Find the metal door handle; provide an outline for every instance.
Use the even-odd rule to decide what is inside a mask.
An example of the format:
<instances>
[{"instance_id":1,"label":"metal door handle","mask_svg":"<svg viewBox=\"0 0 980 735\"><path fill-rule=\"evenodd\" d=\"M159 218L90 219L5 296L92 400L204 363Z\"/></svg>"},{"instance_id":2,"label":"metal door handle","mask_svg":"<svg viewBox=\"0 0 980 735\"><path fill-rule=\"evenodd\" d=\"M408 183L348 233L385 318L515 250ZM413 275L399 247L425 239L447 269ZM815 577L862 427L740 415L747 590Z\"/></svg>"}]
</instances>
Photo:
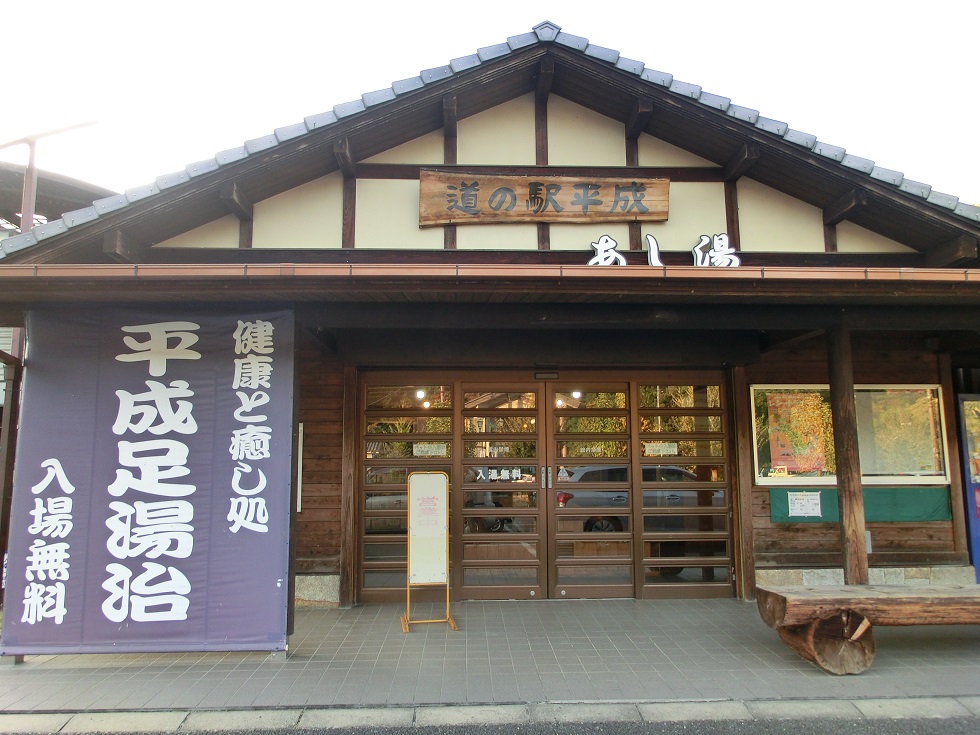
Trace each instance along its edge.
<instances>
[{"instance_id":1,"label":"metal door handle","mask_svg":"<svg viewBox=\"0 0 980 735\"><path fill-rule=\"evenodd\" d=\"M547 470L547 474L548 490L553 489L553 480L552 467L548 466Z\"/></svg>"}]
</instances>

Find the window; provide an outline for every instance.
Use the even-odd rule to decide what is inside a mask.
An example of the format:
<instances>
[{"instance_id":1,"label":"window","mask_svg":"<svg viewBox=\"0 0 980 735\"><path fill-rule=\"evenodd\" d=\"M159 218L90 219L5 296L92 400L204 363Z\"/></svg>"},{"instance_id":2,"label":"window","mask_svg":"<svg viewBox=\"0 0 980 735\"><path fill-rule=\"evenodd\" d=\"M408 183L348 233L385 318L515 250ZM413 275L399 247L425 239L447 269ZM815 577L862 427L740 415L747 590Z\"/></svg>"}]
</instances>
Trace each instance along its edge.
<instances>
[{"instance_id":1,"label":"window","mask_svg":"<svg viewBox=\"0 0 980 735\"><path fill-rule=\"evenodd\" d=\"M948 481L939 386L872 386L855 386L855 398L859 451L863 482L870 484L944 484ZM834 484L836 469L829 392L826 386L760 386L752 387L756 480L760 484Z\"/></svg>"}]
</instances>

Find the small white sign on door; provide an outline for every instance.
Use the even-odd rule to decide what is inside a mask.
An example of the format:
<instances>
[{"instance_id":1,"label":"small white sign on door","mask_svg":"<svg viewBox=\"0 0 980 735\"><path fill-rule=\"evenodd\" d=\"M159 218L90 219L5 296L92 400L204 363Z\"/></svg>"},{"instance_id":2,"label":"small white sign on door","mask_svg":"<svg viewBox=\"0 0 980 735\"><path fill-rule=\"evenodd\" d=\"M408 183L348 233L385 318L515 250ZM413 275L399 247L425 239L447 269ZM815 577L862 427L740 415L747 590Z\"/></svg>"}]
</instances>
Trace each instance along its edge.
<instances>
[{"instance_id":1,"label":"small white sign on door","mask_svg":"<svg viewBox=\"0 0 980 735\"><path fill-rule=\"evenodd\" d=\"M820 492L809 492L787 492L788 504L788 515L791 517L819 517L822 515L821 504L821 497Z\"/></svg>"}]
</instances>

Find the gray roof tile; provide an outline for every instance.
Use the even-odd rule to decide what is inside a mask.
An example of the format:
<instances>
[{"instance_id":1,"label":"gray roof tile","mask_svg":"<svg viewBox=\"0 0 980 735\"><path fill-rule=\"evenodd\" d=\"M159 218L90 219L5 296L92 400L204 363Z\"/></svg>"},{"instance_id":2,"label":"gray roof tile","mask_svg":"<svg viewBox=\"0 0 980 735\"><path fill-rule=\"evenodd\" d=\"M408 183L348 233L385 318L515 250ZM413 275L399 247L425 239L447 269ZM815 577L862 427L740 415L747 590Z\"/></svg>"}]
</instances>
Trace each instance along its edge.
<instances>
[{"instance_id":1,"label":"gray roof tile","mask_svg":"<svg viewBox=\"0 0 980 735\"><path fill-rule=\"evenodd\" d=\"M642 74L645 66L643 62L620 56L616 63L617 68L627 72L638 76Z\"/></svg>"},{"instance_id":2,"label":"gray roof tile","mask_svg":"<svg viewBox=\"0 0 980 735\"><path fill-rule=\"evenodd\" d=\"M560 32L555 39L556 43L580 51L584 52L587 48L589 44L588 39L563 32Z\"/></svg>"},{"instance_id":3,"label":"gray roof tile","mask_svg":"<svg viewBox=\"0 0 980 735\"><path fill-rule=\"evenodd\" d=\"M160 191L159 187L154 183L128 189L124 193L127 200L131 203L144 199L159 193Z\"/></svg>"},{"instance_id":4,"label":"gray roof tile","mask_svg":"<svg viewBox=\"0 0 980 735\"><path fill-rule=\"evenodd\" d=\"M37 244L37 239L33 231L16 235L0 240L0 248L4 255L9 255Z\"/></svg>"},{"instance_id":5,"label":"gray roof tile","mask_svg":"<svg viewBox=\"0 0 980 735\"><path fill-rule=\"evenodd\" d=\"M980 222L980 206L972 205L961 202L956 206L954 212L958 215Z\"/></svg>"},{"instance_id":6,"label":"gray roof tile","mask_svg":"<svg viewBox=\"0 0 980 735\"><path fill-rule=\"evenodd\" d=\"M264 136L246 141L244 146L248 154L252 155L278 145L278 140L274 134L270 134Z\"/></svg>"},{"instance_id":7,"label":"gray roof tile","mask_svg":"<svg viewBox=\"0 0 980 735\"><path fill-rule=\"evenodd\" d=\"M478 49L477 54L481 60L485 62L508 54L510 53L511 49L506 43L501 43Z\"/></svg>"},{"instance_id":8,"label":"gray roof tile","mask_svg":"<svg viewBox=\"0 0 980 735\"><path fill-rule=\"evenodd\" d=\"M647 67L641 74L641 78L647 81L666 87L670 87L673 81L673 77L671 74L654 70Z\"/></svg>"},{"instance_id":9,"label":"gray roof tile","mask_svg":"<svg viewBox=\"0 0 980 735\"><path fill-rule=\"evenodd\" d=\"M759 112L753 109L733 104L726 111L728 115L754 125L759 120Z\"/></svg>"},{"instance_id":10,"label":"gray roof tile","mask_svg":"<svg viewBox=\"0 0 980 735\"><path fill-rule=\"evenodd\" d=\"M700 95L699 100L702 104L725 112L731 104L731 100L729 98L709 93L702 92Z\"/></svg>"},{"instance_id":11,"label":"gray roof tile","mask_svg":"<svg viewBox=\"0 0 980 735\"><path fill-rule=\"evenodd\" d=\"M455 58L450 61L450 66L454 73L459 73L480 65L481 60L478 54L473 54L462 57Z\"/></svg>"},{"instance_id":12,"label":"gray roof tile","mask_svg":"<svg viewBox=\"0 0 980 735\"><path fill-rule=\"evenodd\" d=\"M452 76L453 72L452 68L448 65L443 66L421 71L420 75L425 84L431 84L448 78Z\"/></svg>"},{"instance_id":13,"label":"gray roof tile","mask_svg":"<svg viewBox=\"0 0 980 735\"><path fill-rule=\"evenodd\" d=\"M874 161L849 154L846 154L841 161L842 165L862 172L868 174L872 172L875 166Z\"/></svg>"},{"instance_id":14,"label":"gray roof tile","mask_svg":"<svg viewBox=\"0 0 980 735\"><path fill-rule=\"evenodd\" d=\"M817 137L814 135L790 129L783 136L786 141L800 145L808 149L812 149L817 143Z\"/></svg>"},{"instance_id":15,"label":"gray roof tile","mask_svg":"<svg viewBox=\"0 0 980 735\"><path fill-rule=\"evenodd\" d=\"M34 227L32 231L38 241L46 239L53 236L67 231L68 227L63 219L55 219Z\"/></svg>"},{"instance_id":16,"label":"gray roof tile","mask_svg":"<svg viewBox=\"0 0 980 735\"><path fill-rule=\"evenodd\" d=\"M614 64L618 61L620 55L618 51L599 46L590 43L585 50L586 55Z\"/></svg>"},{"instance_id":17,"label":"gray roof tile","mask_svg":"<svg viewBox=\"0 0 980 735\"><path fill-rule=\"evenodd\" d=\"M306 134L308 130L304 122L300 122L292 125L282 127L274 129L274 134L277 140L281 143Z\"/></svg>"},{"instance_id":18,"label":"gray roof tile","mask_svg":"<svg viewBox=\"0 0 980 735\"><path fill-rule=\"evenodd\" d=\"M900 186L904 179L904 174L900 172L875 166L869 174L873 178L895 186Z\"/></svg>"},{"instance_id":19,"label":"gray roof tile","mask_svg":"<svg viewBox=\"0 0 980 735\"><path fill-rule=\"evenodd\" d=\"M396 95L400 95L408 93L424 87L424 82L421 76L414 77L394 82L392 85L392 89Z\"/></svg>"},{"instance_id":20,"label":"gray roof tile","mask_svg":"<svg viewBox=\"0 0 980 735\"><path fill-rule=\"evenodd\" d=\"M899 187L900 190L905 192L926 199L930 194L932 189L931 185L918 182L905 178Z\"/></svg>"},{"instance_id":21,"label":"gray roof tile","mask_svg":"<svg viewBox=\"0 0 980 735\"><path fill-rule=\"evenodd\" d=\"M757 128L781 137L785 136L789 129L789 127L787 123L760 116L757 120L755 124Z\"/></svg>"},{"instance_id":22,"label":"gray roof tile","mask_svg":"<svg viewBox=\"0 0 980 735\"><path fill-rule=\"evenodd\" d=\"M190 176L186 170L163 175L156 178L156 185L162 190L184 183L190 180Z\"/></svg>"},{"instance_id":23,"label":"gray roof tile","mask_svg":"<svg viewBox=\"0 0 980 735\"><path fill-rule=\"evenodd\" d=\"M218 169L220 165L216 158L211 159L194 163L187 165L185 170L191 178L214 171Z\"/></svg>"},{"instance_id":24,"label":"gray roof tile","mask_svg":"<svg viewBox=\"0 0 980 735\"><path fill-rule=\"evenodd\" d=\"M524 47L535 44L539 41L537 34L533 32L531 32L509 37L507 38L507 43L511 50L517 50ZM539 39L541 40L551 40L553 39Z\"/></svg>"},{"instance_id":25,"label":"gray roof tile","mask_svg":"<svg viewBox=\"0 0 980 735\"><path fill-rule=\"evenodd\" d=\"M396 98L396 94L392 88L386 88L379 90L363 94L361 99L366 107L371 107Z\"/></svg>"},{"instance_id":26,"label":"gray roof tile","mask_svg":"<svg viewBox=\"0 0 980 735\"><path fill-rule=\"evenodd\" d=\"M98 212L94 206L88 207L63 214L62 218L69 228L77 226L94 220L98 218Z\"/></svg>"},{"instance_id":27,"label":"gray roof tile","mask_svg":"<svg viewBox=\"0 0 980 735\"><path fill-rule=\"evenodd\" d=\"M846 150L842 147L834 146L820 141L819 140L813 149L814 153L829 158L838 162L841 162L846 154Z\"/></svg>"},{"instance_id":28,"label":"gray roof tile","mask_svg":"<svg viewBox=\"0 0 980 735\"><path fill-rule=\"evenodd\" d=\"M119 194L113 196L97 200L93 204L100 216L124 207L129 203L125 194Z\"/></svg>"},{"instance_id":29,"label":"gray roof tile","mask_svg":"<svg viewBox=\"0 0 980 735\"><path fill-rule=\"evenodd\" d=\"M932 190L926 201L951 210L955 209L959 202L958 197Z\"/></svg>"},{"instance_id":30,"label":"gray roof tile","mask_svg":"<svg viewBox=\"0 0 980 735\"><path fill-rule=\"evenodd\" d=\"M324 127L335 123L338 119L335 113L331 110L304 118L304 123L309 130L312 130Z\"/></svg>"},{"instance_id":31,"label":"gray roof tile","mask_svg":"<svg viewBox=\"0 0 980 735\"><path fill-rule=\"evenodd\" d=\"M221 167L244 159L247 157L248 153L245 147L241 145L241 147L225 150L216 154L215 159Z\"/></svg>"},{"instance_id":32,"label":"gray roof tile","mask_svg":"<svg viewBox=\"0 0 980 735\"><path fill-rule=\"evenodd\" d=\"M670 91L676 93L695 99L698 99L701 93L702 89L700 86L676 80L672 81L669 87Z\"/></svg>"},{"instance_id":33,"label":"gray roof tile","mask_svg":"<svg viewBox=\"0 0 980 735\"><path fill-rule=\"evenodd\" d=\"M340 119L362 112L366 109L363 100L359 99L334 106L333 111L339 120Z\"/></svg>"}]
</instances>

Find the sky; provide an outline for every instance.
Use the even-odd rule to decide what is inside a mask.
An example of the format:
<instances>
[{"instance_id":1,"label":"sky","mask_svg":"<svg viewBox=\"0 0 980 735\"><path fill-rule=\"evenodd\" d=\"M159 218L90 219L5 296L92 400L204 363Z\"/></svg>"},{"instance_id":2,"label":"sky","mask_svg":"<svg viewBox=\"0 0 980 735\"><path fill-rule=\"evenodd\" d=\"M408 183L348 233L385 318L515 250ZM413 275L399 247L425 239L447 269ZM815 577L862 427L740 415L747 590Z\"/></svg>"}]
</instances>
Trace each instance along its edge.
<instances>
[{"instance_id":1,"label":"sky","mask_svg":"<svg viewBox=\"0 0 980 735\"><path fill-rule=\"evenodd\" d=\"M84 125L38 141L35 160L40 168L121 192L318 113L522 33L547 19L576 35L746 107L856 155L971 204L980 204L980 95L977 91L980 2L965 0L912 3L866 0L795 2L583 2L536 3L481 0L454 3L334 2L175 0L165 3L106 0L11 0L0 50L3 68L9 75L5 108L0 113L0 144L64 127ZM0 148L0 160L27 163L27 145Z\"/></svg>"}]
</instances>

